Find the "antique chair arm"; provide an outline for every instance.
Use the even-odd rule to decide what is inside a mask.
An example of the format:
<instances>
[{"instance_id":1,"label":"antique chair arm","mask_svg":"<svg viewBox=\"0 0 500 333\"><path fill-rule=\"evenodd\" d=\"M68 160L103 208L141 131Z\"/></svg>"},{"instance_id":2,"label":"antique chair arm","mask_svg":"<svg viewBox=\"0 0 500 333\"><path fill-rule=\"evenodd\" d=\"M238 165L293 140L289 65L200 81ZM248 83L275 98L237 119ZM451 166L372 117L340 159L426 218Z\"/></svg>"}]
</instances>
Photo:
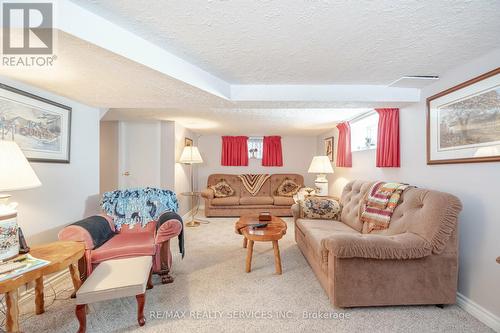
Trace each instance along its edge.
<instances>
[{"instance_id":1,"label":"antique chair arm","mask_svg":"<svg viewBox=\"0 0 500 333\"><path fill-rule=\"evenodd\" d=\"M210 199L209 200L214 198L214 191L212 189L208 188L204 189L201 193L201 196L206 199Z\"/></svg>"},{"instance_id":2,"label":"antique chair arm","mask_svg":"<svg viewBox=\"0 0 500 333\"><path fill-rule=\"evenodd\" d=\"M84 228L80 226L74 225L68 225L61 230L58 234L58 239L61 240L72 241L83 242L85 246L85 250L92 250L95 246L92 237L88 231ZM106 215L102 214L100 216L104 217L109 224L113 232L115 231L113 223L112 218ZM94 222L97 223L103 223L101 222Z\"/></svg>"},{"instance_id":3,"label":"antique chair arm","mask_svg":"<svg viewBox=\"0 0 500 333\"><path fill-rule=\"evenodd\" d=\"M158 221L157 223L161 223L157 229L155 239L155 244L161 244L180 234L183 228L182 222L175 218L171 218L163 222Z\"/></svg>"},{"instance_id":4,"label":"antique chair arm","mask_svg":"<svg viewBox=\"0 0 500 333\"><path fill-rule=\"evenodd\" d=\"M426 257L432 253L432 248L431 244L421 237L412 233L407 232L391 236L342 233L335 234L322 240L322 245L334 254L334 256L341 258L358 258L381 259L413 259Z\"/></svg>"}]
</instances>

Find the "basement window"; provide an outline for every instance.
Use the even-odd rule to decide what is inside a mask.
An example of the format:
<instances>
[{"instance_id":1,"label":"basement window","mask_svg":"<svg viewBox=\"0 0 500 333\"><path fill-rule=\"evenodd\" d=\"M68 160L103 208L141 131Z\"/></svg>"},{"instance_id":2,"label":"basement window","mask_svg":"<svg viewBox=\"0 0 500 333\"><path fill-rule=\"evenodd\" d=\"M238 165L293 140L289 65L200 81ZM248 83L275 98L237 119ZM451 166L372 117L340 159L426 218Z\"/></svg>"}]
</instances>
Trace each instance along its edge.
<instances>
[{"instance_id":1,"label":"basement window","mask_svg":"<svg viewBox=\"0 0 500 333\"><path fill-rule=\"evenodd\" d=\"M249 137L248 142L248 155L250 159L262 159L263 153L263 137Z\"/></svg>"},{"instance_id":2,"label":"basement window","mask_svg":"<svg viewBox=\"0 0 500 333\"><path fill-rule=\"evenodd\" d=\"M350 122L351 132L351 151L361 151L366 150L375 149L377 144L378 124L379 117L377 112L372 111Z\"/></svg>"}]
</instances>

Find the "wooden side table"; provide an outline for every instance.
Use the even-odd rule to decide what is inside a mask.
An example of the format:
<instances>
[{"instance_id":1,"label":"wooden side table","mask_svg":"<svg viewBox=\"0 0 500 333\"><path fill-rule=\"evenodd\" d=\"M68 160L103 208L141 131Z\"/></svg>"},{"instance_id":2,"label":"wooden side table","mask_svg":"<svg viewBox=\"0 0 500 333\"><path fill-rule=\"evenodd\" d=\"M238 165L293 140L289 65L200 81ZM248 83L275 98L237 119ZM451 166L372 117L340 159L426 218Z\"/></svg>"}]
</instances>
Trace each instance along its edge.
<instances>
[{"instance_id":1,"label":"wooden side table","mask_svg":"<svg viewBox=\"0 0 500 333\"><path fill-rule=\"evenodd\" d=\"M11 279L0 282L0 293L5 293L5 299L7 308L6 321L6 332L18 332L19 328L18 317L19 317L18 298L18 287L35 280L35 298L36 314L42 314L44 311L44 290L43 277L50 274L69 268L75 291L80 287L81 283L77 264L79 259L83 257L85 249L83 243L68 241L58 241L51 243L32 247L30 253L33 257L50 261L48 265L41 267L18 276Z\"/></svg>"},{"instance_id":2,"label":"wooden side table","mask_svg":"<svg viewBox=\"0 0 500 333\"><path fill-rule=\"evenodd\" d=\"M179 194L183 196L190 197L191 199L191 220L185 224L185 226L190 227L195 227L200 225L201 224L207 224L210 222L204 220L196 219L196 216L199 210L200 203L201 199L201 192L183 192Z\"/></svg>"}]
</instances>

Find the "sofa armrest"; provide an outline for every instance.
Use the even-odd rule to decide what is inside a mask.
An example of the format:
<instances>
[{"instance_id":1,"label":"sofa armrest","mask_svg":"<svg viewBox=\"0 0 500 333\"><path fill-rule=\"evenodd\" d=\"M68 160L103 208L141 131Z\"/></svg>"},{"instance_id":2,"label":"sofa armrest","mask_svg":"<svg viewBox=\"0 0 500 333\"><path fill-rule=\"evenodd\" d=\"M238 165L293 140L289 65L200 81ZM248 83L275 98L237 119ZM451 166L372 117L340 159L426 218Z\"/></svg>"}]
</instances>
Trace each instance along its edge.
<instances>
[{"instance_id":1,"label":"sofa armrest","mask_svg":"<svg viewBox=\"0 0 500 333\"><path fill-rule=\"evenodd\" d=\"M214 198L214 191L208 187L201 192L201 196L204 198L209 200Z\"/></svg>"},{"instance_id":2,"label":"sofa armrest","mask_svg":"<svg viewBox=\"0 0 500 333\"><path fill-rule=\"evenodd\" d=\"M426 257L432 253L432 248L431 244L421 237L412 233L408 232L392 236L378 235L371 235L344 233L338 233L322 240L322 245L334 254L334 256L341 258L357 258L380 259L414 259Z\"/></svg>"},{"instance_id":3,"label":"sofa armrest","mask_svg":"<svg viewBox=\"0 0 500 333\"><path fill-rule=\"evenodd\" d=\"M161 244L169 240L174 237L178 236L181 232L183 227L182 222L177 219L170 219L162 223L156 232L155 240L155 244Z\"/></svg>"},{"instance_id":4,"label":"sofa armrest","mask_svg":"<svg viewBox=\"0 0 500 333\"><path fill-rule=\"evenodd\" d=\"M297 203L296 203L291 206L291 211L295 222L300 216L300 205Z\"/></svg>"}]
</instances>

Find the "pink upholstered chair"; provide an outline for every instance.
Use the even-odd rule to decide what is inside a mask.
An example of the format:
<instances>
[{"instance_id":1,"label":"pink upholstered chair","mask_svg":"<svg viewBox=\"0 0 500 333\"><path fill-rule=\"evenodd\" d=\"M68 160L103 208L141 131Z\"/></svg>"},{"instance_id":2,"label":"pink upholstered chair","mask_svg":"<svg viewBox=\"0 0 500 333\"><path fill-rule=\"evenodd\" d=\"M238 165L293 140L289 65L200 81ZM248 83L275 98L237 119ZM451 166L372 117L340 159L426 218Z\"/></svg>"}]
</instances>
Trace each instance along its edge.
<instances>
[{"instance_id":1,"label":"pink upholstered chair","mask_svg":"<svg viewBox=\"0 0 500 333\"><path fill-rule=\"evenodd\" d=\"M91 217L63 228L58 235L59 239L83 242L85 246L84 262L80 262L79 268L81 273L85 273L84 278L90 274L95 266L106 260L142 256L152 256L153 264L153 272L160 275L163 283L174 282L169 273L172 265L172 257L170 249L170 238L181 235L183 227L181 218L176 213L164 211L156 214L157 219L138 223L132 223L128 225L116 225L115 217L105 214ZM183 241L179 238L181 251L183 252ZM173 194L176 206L175 193ZM133 217L137 220L137 214ZM149 205L152 201L147 201Z\"/></svg>"}]
</instances>

